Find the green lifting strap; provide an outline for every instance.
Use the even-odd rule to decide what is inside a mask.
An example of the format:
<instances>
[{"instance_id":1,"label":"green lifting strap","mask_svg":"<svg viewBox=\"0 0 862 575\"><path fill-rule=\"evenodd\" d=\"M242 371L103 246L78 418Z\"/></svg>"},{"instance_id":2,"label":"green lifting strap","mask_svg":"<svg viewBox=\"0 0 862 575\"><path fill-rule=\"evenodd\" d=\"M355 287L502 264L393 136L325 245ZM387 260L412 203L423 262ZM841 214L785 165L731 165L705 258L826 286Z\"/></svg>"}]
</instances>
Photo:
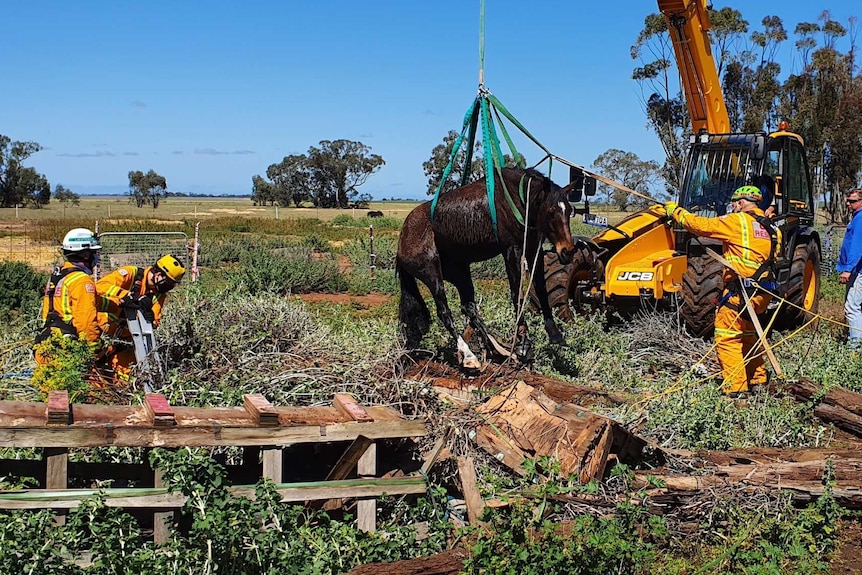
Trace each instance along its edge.
<instances>
[{"instance_id":1,"label":"green lifting strap","mask_svg":"<svg viewBox=\"0 0 862 575\"><path fill-rule=\"evenodd\" d=\"M479 115L479 106L475 106L475 101L467 140L468 144L465 155L465 163L462 171L460 183L461 186L465 186L469 183L472 173L472 166L475 138Z\"/></svg>"},{"instance_id":2,"label":"green lifting strap","mask_svg":"<svg viewBox=\"0 0 862 575\"><path fill-rule=\"evenodd\" d=\"M477 103L480 101L477 97L473 102L465 115L462 130L454 143L450 158L435 192L431 205L430 212L430 218L433 225L433 222L436 206L443 187L449 176L453 167L465 133L474 122L473 117L478 111ZM472 149L474 133L473 131L469 145Z\"/></svg>"},{"instance_id":3,"label":"green lifting strap","mask_svg":"<svg viewBox=\"0 0 862 575\"><path fill-rule=\"evenodd\" d=\"M493 151L491 141L491 131L493 127L490 121L489 104L487 97L480 97L482 120L482 129L487 195L493 230L495 237L498 237L498 232L494 189L495 187L494 169L495 165Z\"/></svg>"}]
</instances>

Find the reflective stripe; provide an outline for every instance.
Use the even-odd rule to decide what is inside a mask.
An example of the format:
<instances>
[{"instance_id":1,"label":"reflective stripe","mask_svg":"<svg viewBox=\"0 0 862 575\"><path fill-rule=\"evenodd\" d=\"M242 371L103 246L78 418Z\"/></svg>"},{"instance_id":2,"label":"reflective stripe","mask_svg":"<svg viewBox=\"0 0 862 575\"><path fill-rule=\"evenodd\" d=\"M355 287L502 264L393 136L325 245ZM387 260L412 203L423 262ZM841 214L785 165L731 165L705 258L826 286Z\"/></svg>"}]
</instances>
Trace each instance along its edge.
<instances>
[{"instance_id":1,"label":"reflective stripe","mask_svg":"<svg viewBox=\"0 0 862 575\"><path fill-rule=\"evenodd\" d=\"M723 336L733 338L743 335L744 332L736 330L730 329L715 328L715 337Z\"/></svg>"}]
</instances>

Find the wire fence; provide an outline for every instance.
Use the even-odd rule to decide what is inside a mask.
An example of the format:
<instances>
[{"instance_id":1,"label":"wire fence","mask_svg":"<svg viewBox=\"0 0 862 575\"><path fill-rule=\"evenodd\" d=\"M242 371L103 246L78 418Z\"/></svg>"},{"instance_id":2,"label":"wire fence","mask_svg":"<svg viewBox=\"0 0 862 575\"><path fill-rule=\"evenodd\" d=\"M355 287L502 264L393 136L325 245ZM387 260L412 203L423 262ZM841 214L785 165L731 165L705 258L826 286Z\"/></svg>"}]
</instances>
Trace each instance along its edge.
<instances>
[{"instance_id":1,"label":"wire fence","mask_svg":"<svg viewBox=\"0 0 862 575\"><path fill-rule=\"evenodd\" d=\"M837 263L840 250L846 229L846 225L831 225L826 227L825 231L821 235L822 252L821 267L821 274L825 277L837 275L835 267Z\"/></svg>"},{"instance_id":2,"label":"wire fence","mask_svg":"<svg viewBox=\"0 0 862 575\"><path fill-rule=\"evenodd\" d=\"M52 236L48 229L38 223L30 222L2 222L0 226L0 261L12 261L28 263L39 271L48 271L63 260L58 239Z\"/></svg>"},{"instance_id":3,"label":"wire fence","mask_svg":"<svg viewBox=\"0 0 862 575\"><path fill-rule=\"evenodd\" d=\"M177 258L190 273L191 280L195 281L198 276L198 241L199 227L195 226L195 237L192 241L184 232L105 232L97 235L102 246L101 261L95 272L97 278L119 267L130 265L144 267L152 265L161 257L168 254ZM0 223L0 261L25 262L38 271L47 272L64 261L59 239L38 222Z\"/></svg>"},{"instance_id":4,"label":"wire fence","mask_svg":"<svg viewBox=\"0 0 862 575\"><path fill-rule=\"evenodd\" d=\"M104 275L120 267L127 266L146 267L152 265L161 257L165 255L171 255L177 258L188 270L192 256L193 246L184 232L106 232L99 235L99 241L102 247L101 260L96 276Z\"/></svg>"}]
</instances>

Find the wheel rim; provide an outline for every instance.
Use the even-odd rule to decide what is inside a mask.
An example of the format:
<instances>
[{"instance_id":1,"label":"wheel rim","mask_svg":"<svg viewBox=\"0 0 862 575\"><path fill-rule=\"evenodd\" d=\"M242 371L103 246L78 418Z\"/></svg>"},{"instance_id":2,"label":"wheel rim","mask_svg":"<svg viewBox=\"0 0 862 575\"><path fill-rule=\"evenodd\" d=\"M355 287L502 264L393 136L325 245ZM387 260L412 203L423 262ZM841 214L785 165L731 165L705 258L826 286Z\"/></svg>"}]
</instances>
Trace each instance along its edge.
<instances>
[{"instance_id":1,"label":"wheel rim","mask_svg":"<svg viewBox=\"0 0 862 575\"><path fill-rule=\"evenodd\" d=\"M811 311L814 307L816 301L817 281L814 264L813 260L809 259L806 262L803 279L803 290L804 295L803 300L803 306L806 311Z\"/></svg>"}]
</instances>

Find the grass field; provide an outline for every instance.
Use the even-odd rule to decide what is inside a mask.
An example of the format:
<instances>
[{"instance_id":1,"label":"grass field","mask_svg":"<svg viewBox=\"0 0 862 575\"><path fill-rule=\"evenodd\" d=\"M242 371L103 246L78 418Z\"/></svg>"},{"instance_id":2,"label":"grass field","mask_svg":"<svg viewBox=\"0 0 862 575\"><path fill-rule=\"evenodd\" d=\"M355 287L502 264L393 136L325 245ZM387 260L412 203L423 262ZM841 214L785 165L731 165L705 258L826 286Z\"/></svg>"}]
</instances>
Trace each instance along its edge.
<instances>
[{"instance_id":1,"label":"grass field","mask_svg":"<svg viewBox=\"0 0 862 575\"><path fill-rule=\"evenodd\" d=\"M364 216L368 210L303 208L283 208L254 206L249 198L170 198L162 201L157 209L149 207L138 208L125 197L119 196L83 197L79 206L64 206L56 201L41 209L27 208L0 208L0 222L19 221L35 221L64 218L76 221L88 219L95 220L138 219L177 220L198 219L202 221L223 216L241 216L251 218L285 218L314 217L326 222L343 213L356 218ZM386 217L403 218L419 202L372 202L369 209L383 211Z\"/></svg>"}]
</instances>

